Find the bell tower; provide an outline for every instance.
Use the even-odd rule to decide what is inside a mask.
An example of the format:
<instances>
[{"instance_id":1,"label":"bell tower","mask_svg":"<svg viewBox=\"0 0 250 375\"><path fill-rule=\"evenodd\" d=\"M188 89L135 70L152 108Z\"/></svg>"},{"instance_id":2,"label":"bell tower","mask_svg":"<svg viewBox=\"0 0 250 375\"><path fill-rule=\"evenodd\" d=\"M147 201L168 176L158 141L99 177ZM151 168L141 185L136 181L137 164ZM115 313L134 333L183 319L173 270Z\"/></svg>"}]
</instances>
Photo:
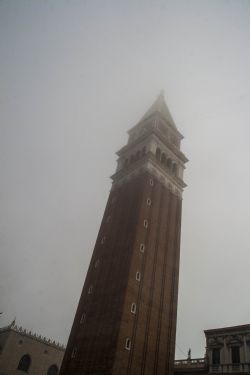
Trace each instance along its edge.
<instances>
[{"instance_id":1,"label":"bell tower","mask_svg":"<svg viewBox=\"0 0 250 375\"><path fill-rule=\"evenodd\" d=\"M160 95L138 123L128 131L128 143L117 152L118 158L117 170L112 177L112 186L75 317L61 369L60 375L100 374L105 375L155 375L172 374L173 370L175 343L178 289L182 193L184 188L183 173L187 159L179 148L183 137L179 132L166 105L163 94Z\"/></svg>"}]
</instances>

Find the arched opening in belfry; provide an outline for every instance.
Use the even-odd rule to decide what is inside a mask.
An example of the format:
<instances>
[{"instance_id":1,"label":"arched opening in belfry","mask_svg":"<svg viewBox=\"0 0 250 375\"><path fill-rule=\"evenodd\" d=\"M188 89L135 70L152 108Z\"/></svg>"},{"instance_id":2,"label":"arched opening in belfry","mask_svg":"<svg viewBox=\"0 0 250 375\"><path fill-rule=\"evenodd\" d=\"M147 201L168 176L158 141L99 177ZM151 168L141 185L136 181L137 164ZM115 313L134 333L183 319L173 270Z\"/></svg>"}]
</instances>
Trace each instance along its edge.
<instances>
[{"instance_id":1,"label":"arched opening in belfry","mask_svg":"<svg viewBox=\"0 0 250 375\"><path fill-rule=\"evenodd\" d=\"M171 169L172 163L172 162L171 158L168 158L167 161L167 166L170 170Z\"/></svg>"},{"instance_id":2,"label":"arched opening in belfry","mask_svg":"<svg viewBox=\"0 0 250 375\"><path fill-rule=\"evenodd\" d=\"M166 165L166 163L167 159L165 154L164 151L161 155L161 163L165 165Z\"/></svg>"},{"instance_id":3,"label":"arched opening in belfry","mask_svg":"<svg viewBox=\"0 0 250 375\"><path fill-rule=\"evenodd\" d=\"M161 151L159 147L157 147L156 152L156 157L159 161L161 157Z\"/></svg>"},{"instance_id":4,"label":"arched opening in belfry","mask_svg":"<svg viewBox=\"0 0 250 375\"><path fill-rule=\"evenodd\" d=\"M172 168L173 174L177 175L177 164L175 163L173 163Z\"/></svg>"}]
</instances>

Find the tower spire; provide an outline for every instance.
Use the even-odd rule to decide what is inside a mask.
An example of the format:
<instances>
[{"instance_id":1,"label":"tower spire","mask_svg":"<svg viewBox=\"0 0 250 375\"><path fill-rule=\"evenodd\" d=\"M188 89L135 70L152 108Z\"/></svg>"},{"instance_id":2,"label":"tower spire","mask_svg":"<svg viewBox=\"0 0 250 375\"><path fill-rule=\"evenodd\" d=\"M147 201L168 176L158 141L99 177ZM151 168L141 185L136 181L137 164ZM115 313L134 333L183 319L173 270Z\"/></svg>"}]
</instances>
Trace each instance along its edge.
<instances>
[{"instance_id":1,"label":"tower spire","mask_svg":"<svg viewBox=\"0 0 250 375\"><path fill-rule=\"evenodd\" d=\"M148 118L152 115L156 113L160 114L160 115L169 125L175 129L177 129L175 123L169 110L165 101L165 97L164 90L161 90L160 93L157 98L148 110L144 115L141 120L142 121Z\"/></svg>"}]
</instances>

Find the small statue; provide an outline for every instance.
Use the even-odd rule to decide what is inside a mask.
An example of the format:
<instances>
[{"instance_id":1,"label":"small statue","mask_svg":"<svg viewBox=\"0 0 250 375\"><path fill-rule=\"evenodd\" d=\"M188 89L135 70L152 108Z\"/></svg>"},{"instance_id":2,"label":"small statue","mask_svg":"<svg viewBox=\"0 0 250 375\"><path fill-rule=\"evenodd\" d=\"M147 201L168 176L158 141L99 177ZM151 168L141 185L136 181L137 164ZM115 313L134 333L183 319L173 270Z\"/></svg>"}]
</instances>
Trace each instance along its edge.
<instances>
[{"instance_id":1,"label":"small statue","mask_svg":"<svg viewBox=\"0 0 250 375\"><path fill-rule=\"evenodd\" d=\"M188 355L187 360L191 360L191 348L189 348L188 353Z\"/></svg>"}]
</instances>

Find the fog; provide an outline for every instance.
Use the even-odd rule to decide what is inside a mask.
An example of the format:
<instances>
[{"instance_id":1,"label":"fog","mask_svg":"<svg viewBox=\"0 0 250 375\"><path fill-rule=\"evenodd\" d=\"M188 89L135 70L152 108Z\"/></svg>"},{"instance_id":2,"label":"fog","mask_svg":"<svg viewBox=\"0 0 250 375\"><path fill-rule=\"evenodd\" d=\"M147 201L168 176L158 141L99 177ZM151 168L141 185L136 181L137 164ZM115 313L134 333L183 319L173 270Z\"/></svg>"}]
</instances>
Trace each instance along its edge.
<instances>
[{"instance_id":1,"label":"fog","mask_svg":"<svg viewBox=\"0 0 250 375\"><path fill-rule=\"evenodd\" d=\"M178 1L156 0L132 1L28 0L14 1L0 0L0 201L0 312L0 326L8 325L16 316L16 324L66 344L111 185L110 177L116 168L116 151L127 142L127 130L136 124L163 88L167 103L178 129L185 136L181 147L189 160L184 177L187 184L183 197L183 208L176 358L184 358L190 346L193 358L203 356L205 349L203 329L250 323L249 277L250 247L249 231L250 213L249 137L250 133L250 1L236 0Z\"/></svg>"}]
</instances>

